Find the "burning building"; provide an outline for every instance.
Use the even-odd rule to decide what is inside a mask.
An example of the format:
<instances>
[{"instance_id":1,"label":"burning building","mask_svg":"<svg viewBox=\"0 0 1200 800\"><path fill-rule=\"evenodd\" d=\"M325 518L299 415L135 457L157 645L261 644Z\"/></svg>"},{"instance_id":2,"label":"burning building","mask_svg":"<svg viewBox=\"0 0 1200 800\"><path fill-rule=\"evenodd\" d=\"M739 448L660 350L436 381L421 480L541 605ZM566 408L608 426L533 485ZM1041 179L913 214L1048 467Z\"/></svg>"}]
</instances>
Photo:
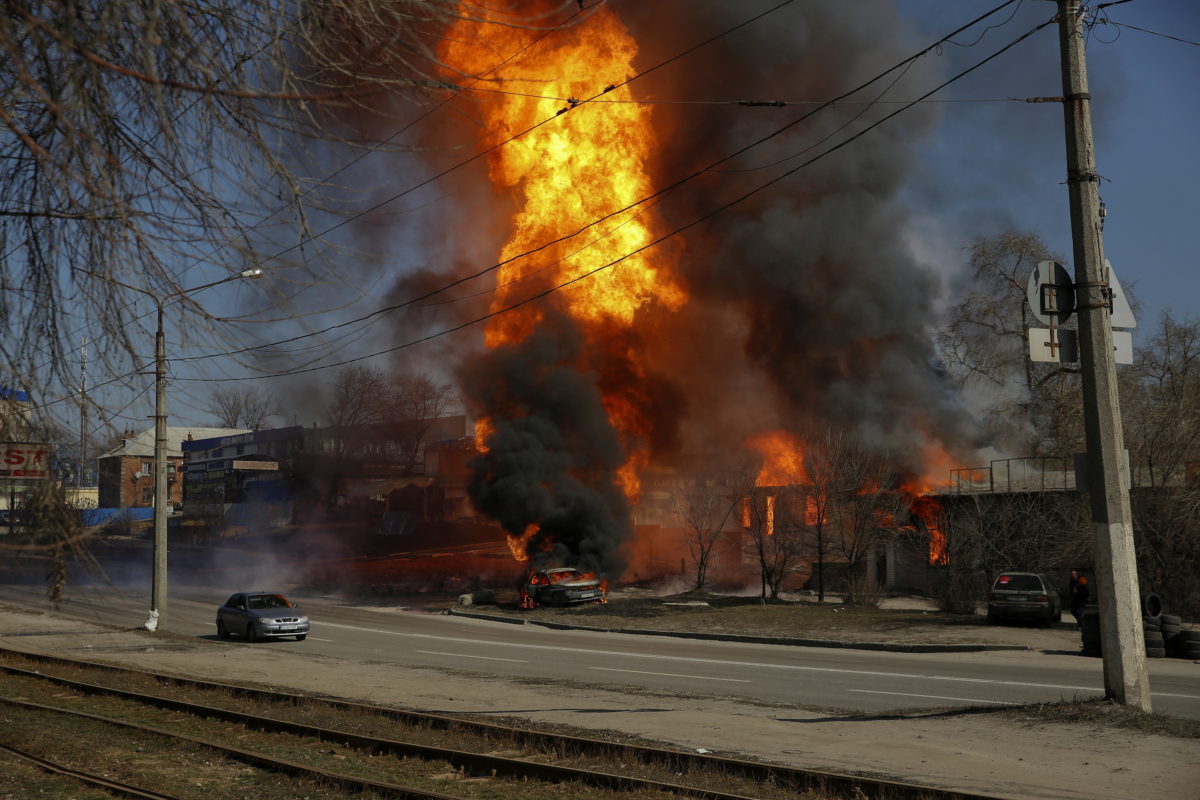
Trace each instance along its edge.
<instances>
[{"instance_id":1,"label":"burning building","mask_svg":"<svg viewBox=\"0 0 1200 800\"><path fill-rule=\"evenodd\" d=\"M440 38L440 55L460 113L441 135L462 139L463 118L477 121L469 147L487 153L488 208L507 216L481 349L464 360L459 374L481 450L469 488L474 508L500 522L516 549L537 560L567 563L614 577L622 574L646 468L682 451L745 451L769 431L785 431L796 477L804 475L805 441L831 430L890 457L902 482L915 488L948 450L970 442L970 429L940 377L928 329L936 282L909 245L908 220L900 194L914 162L913 143L930 125L932 112L918 108L842 148L841 143L884 115L870 101L930 76L923 61L835 107L753 102L756 98L831 100L897 60L905 47L903 24L887 1L800 3L757 18L741 4L705 2L578 7L547 0L521 4L519 12L472 6Z\"/></svg>"}]
</instances>

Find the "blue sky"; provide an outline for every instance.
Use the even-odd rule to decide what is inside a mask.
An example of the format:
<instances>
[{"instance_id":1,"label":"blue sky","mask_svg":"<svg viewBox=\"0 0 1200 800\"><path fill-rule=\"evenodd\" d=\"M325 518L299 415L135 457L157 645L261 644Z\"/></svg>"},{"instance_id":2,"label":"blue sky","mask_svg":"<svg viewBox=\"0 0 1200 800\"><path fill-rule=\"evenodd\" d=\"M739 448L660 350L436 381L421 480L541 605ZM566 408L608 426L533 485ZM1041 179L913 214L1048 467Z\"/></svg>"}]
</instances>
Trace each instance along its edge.
<instances>
[{"instance_id":1,"label":"blue sky","mask_svg":"<svg viewBox=\"0 0 1200 800\"><path fill-rule=\"evenodd\" d=\"M1104 234L1106 252L1124 286L1132 285L1143 306L1136 335L1139 343L1156 328L1161 312L1200 318L1200 256L1190 234L1200 211L1200 159L1196 147L1200 137L1200 47L1108 23L1093 26L1087 48L1098 171L1102 175L1101 196L1108 210ZM928 214L927 223L945 236L946 257L979 233L996 233L1008 227L1039 232L1054 251L1070 259L1071 245L1061 104L956 103L942 105L942 120L933 138L921 146L926 173L911 188L917 214ZM947 90L946 98L975 99L1061 95L1057 27L1053 26ZM1111 21L1200 43L1200 4L1192 0L1135 0L1103 9ZM930 40L996 5L992 0L897 0L897 5L921 33L918 39ZM1046 0L1025 0L1010 23L989 33L975 47L947 47L941 56L962 68L1054 14L1055 4Z\"/></svg>"}]
</instances>

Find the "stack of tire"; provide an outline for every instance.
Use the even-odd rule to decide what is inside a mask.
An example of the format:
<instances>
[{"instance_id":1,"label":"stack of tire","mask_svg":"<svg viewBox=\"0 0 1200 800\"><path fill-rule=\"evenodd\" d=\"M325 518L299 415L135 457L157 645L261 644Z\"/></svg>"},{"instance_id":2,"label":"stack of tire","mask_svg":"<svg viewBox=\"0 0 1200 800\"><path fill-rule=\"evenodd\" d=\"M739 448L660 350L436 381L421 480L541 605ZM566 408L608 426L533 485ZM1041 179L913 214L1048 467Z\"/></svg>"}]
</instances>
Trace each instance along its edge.
<instances>
[{"instance_id":1,"label":"stack of tire","mask_svg":"<svg viewBox=\"0 0 1200 800\"><path fill-rule=\"evenodd\" d=\"M1173 657L1200 660L1200 630L1184 630L1181 617L1162 613L1162 601L1156 594L1150 593L1142 598L1143 623L1145 654L1147 658ZM1081 625L1082 655L1101 658L1102 652L1099 610L1094 607L1085 609Z\"/></svg>"},{"instance_id":2,"label":"stack of tire","mask_svg":"<svg viewBox=\"0 0 1200 800\"><path fill-rule=\"evenodd\" d=\"M1091 657L1102 657L1100 617L1099 611L1094 607L1089 607L1084 610L1081 622L1082 654Z\"/></svg>"},{"instance_id":3,"label":"stack of tire","mask_svg":"<svg viewBox=\"0 0 1200 800\"><path fill-rule=\"evenodd\" d=\"M1143 614L1143 626L1145 642L1145 654L1147 658L1163 658L1166 654L1164 633L1162 623L1163 618L1161 613L1157 616L1152 616L1148 614ZM1178 633L1178 626L1174 631Z\"/></svg>"},{"instance_id":4,"label":"stack of tire","mask_svg":"<svg viewBox=\"0 0 1200 800\"><path fill-rule=\"evenodd\" d=\"M1166 655L1163 625L1162 602L1160 597L1153 593L1146 593L1142 599L1143 625L1145 641L1145 654L1147 658L1162 658ZM1178 633L1178 625L1176 625L1174 633Z\"/></svg>"},{"instance_id":5,"label":"stack of tire","mask_svg":"<svg viewBox=\"0 0 1200 800\"><path fill-rule=\"evenodd\" d=\"M1200 630L1182 630L1182 620L1178 616L1163 614L1160 618L1161 629L1164 642L1165 654L1170 657L1200 660Z\"/></svg>"},{"instance_id":6,"label":"stack of tire","mask_svg":"<svg viewBox=\"0 0 1200 800\"><path fill-rule=\"evenodd\" d=\"M1186 630L1181 630L1176 638L1175 636L1175 648L1172 654L1175 657L1200 661L1200 630Z\"/></svg>"}]
</instances>

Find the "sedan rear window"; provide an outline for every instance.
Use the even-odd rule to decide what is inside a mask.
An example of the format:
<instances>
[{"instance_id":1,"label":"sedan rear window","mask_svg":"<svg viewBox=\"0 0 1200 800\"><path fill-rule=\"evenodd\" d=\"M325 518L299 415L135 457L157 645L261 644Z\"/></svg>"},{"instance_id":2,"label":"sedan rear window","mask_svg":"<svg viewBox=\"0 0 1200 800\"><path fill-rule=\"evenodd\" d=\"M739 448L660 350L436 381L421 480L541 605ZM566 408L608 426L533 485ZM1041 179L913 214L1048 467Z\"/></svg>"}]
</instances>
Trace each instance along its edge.
<instances>
[{"instance_id":1,"label":"sedan rear window","mask_svg":"<svg viewBox=\"0 0 1200 800\"><path fill-rule=\"evenodd\" d=\"M1017 575L1003 574L997 578L993 588L997 590L1010 590L1034 592L1043 592L1043 586L1040 578L1035 575Z\"/></svg>"}]
</instances>

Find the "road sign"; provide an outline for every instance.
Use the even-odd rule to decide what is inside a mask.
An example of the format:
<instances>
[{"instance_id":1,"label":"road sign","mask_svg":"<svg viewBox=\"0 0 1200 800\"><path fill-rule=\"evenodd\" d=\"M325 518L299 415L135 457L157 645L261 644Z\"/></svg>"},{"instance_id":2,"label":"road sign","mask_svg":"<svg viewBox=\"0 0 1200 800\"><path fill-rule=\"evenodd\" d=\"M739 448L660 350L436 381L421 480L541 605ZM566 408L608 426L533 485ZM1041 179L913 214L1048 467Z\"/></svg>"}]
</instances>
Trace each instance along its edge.
<instances>
[{"instance_id":1,"label":"road sign","mask_svg":"<svg viewBox=\"0 0 1200 800\"><path fill-rule=\"evenodd\" d=\"M1027 295L1031 311L1036 319L1045 325L1053 327L1065 323L1075 309L1074 283L1071 276L1063 265L1054 261L1041 261L1031 275L1027 284Z\"/></svg>"},{"instance_id":2,"label":"road sign","mask_svg":"<svg viewBox=\"0 0 1200 800\"><path fill-rule=\"evenodd\" d=\"M1078 361L1078 353L1076 331L1064 329L1029 328L1029 347L1030 359L1035 362L1058 363L1070 363Z\"/></svg>"},{"instance_id":3,"label":"road sign","mask_svg":"<svg viewBox=\"0 0 1200 800\"><path fill-rule=\"evenodd\" d=\"M1031 328L1028 331L1030 359L1035 362L1056 363L1073 363L1079 361L1078 339L1076 330ZM1132 334L1126 331L1112 331L1115 364L1133 364Z\"/></svg>"},{"instance_id":4,"label":"road sign","mask_svg":"<svg viewBox=\"0 0 1200 800\"><path fill-rule=\"evenodd\" d=\"M1111 294L1112 307L1110 318L1110 326L1114 328L1132 329L1136 327L1136 322L1131 308L1109 260L1105 259L1104 263L1107 273L1107 278ZM1117 363L1132 363L1119 361Z\"/></svg>"}]
</instances>

